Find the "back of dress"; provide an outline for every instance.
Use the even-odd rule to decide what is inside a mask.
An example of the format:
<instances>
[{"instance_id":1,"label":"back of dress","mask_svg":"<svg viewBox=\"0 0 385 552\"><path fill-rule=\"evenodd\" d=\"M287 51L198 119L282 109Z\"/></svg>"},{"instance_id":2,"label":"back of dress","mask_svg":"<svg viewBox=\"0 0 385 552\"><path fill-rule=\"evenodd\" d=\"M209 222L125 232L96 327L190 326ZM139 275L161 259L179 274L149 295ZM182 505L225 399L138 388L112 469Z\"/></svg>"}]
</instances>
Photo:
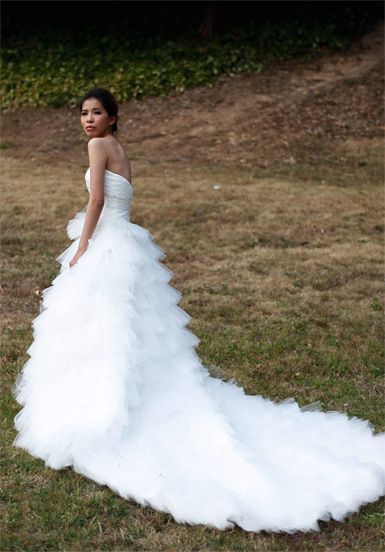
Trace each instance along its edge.
<instances>
[{"instance_id":1,"label":"back of dress","mask_svg":"<svg viewBox=\"0 0 385 552\"><path fill-rule=\"evenodd\" d=\"M131 199L133 191L131 183L124 177L105 168L104 193L104 206L99 220L111 219L123 217L129 220ZM89 193L91 188L90 168L88 168L85 174L86 185Z\"/></svg>"}]
</instances>

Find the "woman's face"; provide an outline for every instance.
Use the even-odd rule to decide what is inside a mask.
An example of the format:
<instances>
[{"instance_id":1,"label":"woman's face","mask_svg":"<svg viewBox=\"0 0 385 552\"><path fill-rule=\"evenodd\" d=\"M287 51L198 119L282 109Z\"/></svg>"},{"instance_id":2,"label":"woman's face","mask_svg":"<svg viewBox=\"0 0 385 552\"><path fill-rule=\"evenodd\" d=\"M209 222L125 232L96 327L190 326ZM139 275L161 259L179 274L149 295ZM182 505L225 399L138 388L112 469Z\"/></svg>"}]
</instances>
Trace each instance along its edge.
<instances>
[{"instance_id":1,"label":"woman's face","mask_svg":"<svg viewBox=\"0 0 385 552\"><path fill-rule=\"evenodd\" d=\"M111 133L111 127L117 118L114 116L109 116L107 112L99 100L95 98L88 98L83 104L80 119L81 124L85 132L90 138L95 137L102 137Z\"/></svg>"}]
</instances>

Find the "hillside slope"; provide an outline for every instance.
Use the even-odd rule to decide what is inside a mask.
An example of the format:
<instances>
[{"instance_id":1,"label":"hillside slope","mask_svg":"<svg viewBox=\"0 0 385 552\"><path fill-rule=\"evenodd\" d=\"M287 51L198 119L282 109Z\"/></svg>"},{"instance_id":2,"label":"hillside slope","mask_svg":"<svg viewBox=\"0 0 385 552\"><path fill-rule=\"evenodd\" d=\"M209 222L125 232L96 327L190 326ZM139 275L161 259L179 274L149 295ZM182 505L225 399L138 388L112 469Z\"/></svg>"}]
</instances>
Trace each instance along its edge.
<instances>
[{"instance_id":1,"label":"hillside slope","mask_svg":"<svg viewBox=\"0 0 385 552\"><path fill-rule=\"evenodd\" d=\"M297 161L316 157L323 140L338 141L348 138L370 138L382 136L383 46L384 29L382 23L374 31L354 43L344 52L320 55L317 59L273 63L261 73L248 76L222 77L211 87L196 86L181 93L174 93L165 98L155 97L144 100L131 100L121 105L119 137L126 146L132 160L145 163L200 161L264 167L275 161ZM77 110L46 108L21 108L16 111L4 113L2 119L2 146L8 156L19 159L50 163L74 163L87 164L86 137L80 127Z\"/></svg>"}]
</instances>

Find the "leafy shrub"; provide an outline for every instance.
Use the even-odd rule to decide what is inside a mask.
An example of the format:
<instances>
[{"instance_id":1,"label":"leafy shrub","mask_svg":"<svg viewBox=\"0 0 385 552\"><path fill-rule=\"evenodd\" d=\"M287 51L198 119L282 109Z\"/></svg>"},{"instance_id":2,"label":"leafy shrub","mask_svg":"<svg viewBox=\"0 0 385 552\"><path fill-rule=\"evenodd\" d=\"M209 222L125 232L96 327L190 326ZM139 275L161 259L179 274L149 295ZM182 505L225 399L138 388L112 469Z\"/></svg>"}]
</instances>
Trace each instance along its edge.
<instances>
[{"instance_id":1,"label":"leafy shrub","mask_svg":"<svg viewBox=\"0 0 385 552\"><path fill-rule=\"evenodd\" d=\"M35 28L35 33L20 27L9 34L1 51L2 75L1 91L2 99L2 109L13 109L23 105L34 107L41 106L74 106L85 91L92 86L104 86L115 94L119 102L134 98L163 95L173 90L182 91L190 86L209 84L223 74L231 75L260 71L272 59L288 59L299 56L309 57L326 48L333 50L344 48L352 38L364 32L373 20L371 13L366 18L361 9L354 11L348 4L343 10L330 15L327 19L321 18L281 17L253 20L239 28L229 29L223 34L208 40L197 38L196 30L187 30L183 37L171 36L160 27L156 33L124 28L125 21L113 26L105 25L103 29L104 35L100 36L100 25L86 25L87 29L63 26L59 32L50 25Z\"/></svg>"}]
</instances>

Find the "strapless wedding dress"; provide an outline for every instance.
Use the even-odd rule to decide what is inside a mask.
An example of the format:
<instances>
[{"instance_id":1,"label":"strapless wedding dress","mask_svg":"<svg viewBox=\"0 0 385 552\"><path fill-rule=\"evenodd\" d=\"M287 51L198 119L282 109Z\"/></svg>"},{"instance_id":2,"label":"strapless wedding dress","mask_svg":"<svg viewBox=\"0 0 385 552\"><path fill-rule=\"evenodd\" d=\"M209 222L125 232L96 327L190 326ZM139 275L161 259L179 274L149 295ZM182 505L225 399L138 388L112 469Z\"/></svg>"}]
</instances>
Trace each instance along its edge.
<instances>
[{"instance_id":1,"label":"strapless wedding dress","mask_svg":"<svg viewBox=\"0 0 385 552\"><path fill-rule=\"evenodd\" d=\"M33 341L28 350L29 358L20 371L13 388L14 397L23 407L14 419L17 434L13 445L24 449L55 470L71 466L75 471L102 485L106 485L123 497L171 514L178 523L203 524L223 530L237 525L248 531L300 531L318 530L317 520L342 519L365 503L375 501L385 493L385 434L375 434L369 422L337 412L323 412L312 405L301 408L292 398L277 404L258 395L247 395L235 380L225 381L211 376L194 349L201 340L186 327L191 318L178 304L182 294L169 284L173 273L160 261L166 256L164 250L155 243L149 231L130 221L131 183L120 175L106 169L104 207L86 252L71 269L69 263L77 249L86 213L80 211L68 222L67 232L73 243L56 258L62 267L50 286L43 291L39 315L33 321ZM85 176L88 193L91 189L89 168Z\"/></svg>"}]
</instances>

